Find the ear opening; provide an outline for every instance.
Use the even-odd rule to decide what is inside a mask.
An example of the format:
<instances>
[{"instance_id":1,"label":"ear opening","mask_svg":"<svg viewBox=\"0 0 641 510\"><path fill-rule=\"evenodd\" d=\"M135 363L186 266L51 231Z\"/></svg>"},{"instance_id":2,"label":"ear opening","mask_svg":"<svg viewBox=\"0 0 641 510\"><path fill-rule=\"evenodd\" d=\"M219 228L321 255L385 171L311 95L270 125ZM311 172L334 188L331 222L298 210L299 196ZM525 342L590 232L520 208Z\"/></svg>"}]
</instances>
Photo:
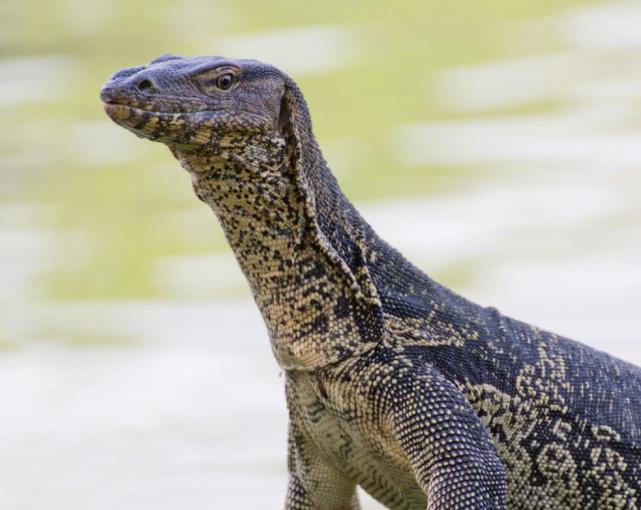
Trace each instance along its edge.
<instances>
[{"instance_id":1,"label":"ear opening","mask_svg":"<svg viewBox=\"0 0 641 510\"><path fill-rule=\"evenodd\" d=\"M283 93L281 97L278 121L278 129L281 134L290 134L295 138L301 150L303 146L315 142L311 133L311 122L306 104L302 94L295 83L291 78L286 77L284 81Z\"/></svg>"},{"instance_id":2,"label":"ear opening","mask_svg":"<svg viewBox=\"0 0 641 510\"><path fill-rule=\"evenodd\" d=\"M290 121L291 111L288 101L286 97L286 90L281 99L279 115L278 122L278 129L281 134L284 134Z\"/></svg>"}]
</instances>

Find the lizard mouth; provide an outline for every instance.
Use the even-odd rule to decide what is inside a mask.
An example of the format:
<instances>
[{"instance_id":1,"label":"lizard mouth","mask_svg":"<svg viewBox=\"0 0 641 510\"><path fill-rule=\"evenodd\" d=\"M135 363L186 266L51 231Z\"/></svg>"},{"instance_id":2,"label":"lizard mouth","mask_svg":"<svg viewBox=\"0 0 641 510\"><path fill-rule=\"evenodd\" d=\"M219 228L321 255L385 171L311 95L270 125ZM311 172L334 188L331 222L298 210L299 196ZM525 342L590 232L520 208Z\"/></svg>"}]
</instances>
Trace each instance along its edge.
<instances>
[{"instance_id":1,"label":"lizard mouth","mask_svg":"<svg viewBox=\"0 0 641 510\"><path fill-rule=\"evenodd\" d=\"M202 117L203 115L212 114L219 110L211 108L206 108L190 110L160 110L152 104L136 103L133 104L125 102L113 100L103 100L103 107L108 116L117 122L131 120L147 120L153 118L159 118L179 120L194 116Z\"/></svg>"},{"instance_id":2,"label":"lizard mouth","mask_svg":"<svg viewBox=\"0 0 641 510\"><path fill-rule=\"evenodd\" d=\"M164 111L156 110L150 107L137 106L111 101L103 101L103 107L106 113L114 120L124 120L132 115L149 116L185 116L202 112L214 111L212 110L197 110L192 112L170 111Z\"/></svg>"},{"instance_id":3,"label":"lizard mouth","mask_svg":"<svg viewBox=\"0 0 641 510\"><path fill-rule=\"evenodd\" d=\"M123 104L109 101L103 103L103 107L108 116L114 120L121 117L125 113L129 111L129 110L134 108Z\"/></svg>"},{"instance_id":4,"label":"lizard mouth","mask_svg":"<svg viewBox=\"0 0 641 510\"><path fill-rule=\"evenodd\" d=\"M202 128L211 121L212 113L207 111L182 112L174 111L158 111L144 105L134 105L113 101L103 101L104 110L111 120L139 136L150 140L172 145L180 144L199 145L206 143L207 139Z\"/></svg>"},{"instance_id":5,"label":"lizard mouth","mask_svg":"<svg viewBox=\"0 0 641 510\"><path fill-rule=\"evenodd\" d=\"M198 109L191 111L160 111L152 109L153 105L136 104L136 106L111 100L103 101L103 108L112 121L131 131L138 136L170 145L193 147L214 144L220 133L234 131L238 133L250 131L255 132L266 132L273 128L273 122L262 116L247 112L239 111L233 112L222 108Z\"/></svg>"}]
</instances>

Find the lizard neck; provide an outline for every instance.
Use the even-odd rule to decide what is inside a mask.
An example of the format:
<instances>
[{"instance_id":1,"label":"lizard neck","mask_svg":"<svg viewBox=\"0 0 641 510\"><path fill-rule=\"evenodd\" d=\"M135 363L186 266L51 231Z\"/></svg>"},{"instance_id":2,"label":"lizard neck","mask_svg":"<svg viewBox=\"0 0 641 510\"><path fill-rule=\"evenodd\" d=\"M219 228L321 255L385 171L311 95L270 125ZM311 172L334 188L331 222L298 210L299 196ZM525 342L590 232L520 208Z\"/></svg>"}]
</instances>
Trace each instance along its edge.
<instances>
[{"instance_id":1,"label":"lizard neck","mask_svg":"<svg viewBox=\"0 0 641 510\"><path fill-rule=\"evenodd\" d=\"M353 219L359 216L342 194L316 147L301 166L300 156L286 138L278 135L255 135L229 151L223 150L199 155L176 153L177 157L190 174L196 195L211 207L221 224L230 245L247 280L266 324L276 359L285 369L315 369L371 349L380 341L382 330L382 311L366 261L367 254L363 236L366 224L354 223Z\"/></svg>"}]
</instances>

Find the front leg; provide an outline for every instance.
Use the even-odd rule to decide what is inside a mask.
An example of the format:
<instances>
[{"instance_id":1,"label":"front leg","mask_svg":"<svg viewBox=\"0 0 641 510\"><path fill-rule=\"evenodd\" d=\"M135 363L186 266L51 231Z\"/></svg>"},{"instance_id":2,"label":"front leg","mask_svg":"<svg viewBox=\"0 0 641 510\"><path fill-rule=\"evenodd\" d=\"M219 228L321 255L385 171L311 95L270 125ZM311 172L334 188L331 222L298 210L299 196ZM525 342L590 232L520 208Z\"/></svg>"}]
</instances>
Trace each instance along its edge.
<instances>
[{"instance_id":1,"label":"front leg","mask_svg":"<svg viewBox=\"0 0 641 510\"><path fill-rule=\"evenodd\" d=\"M356 487L354 483L346 479L345 475L340 472L323 460L316 448L297 428L296 423L290 423L288 443L288 461L289 481L285 507L285 510L360 510L356 492Z\"/></svg>"},{"instance_id":2,"label":"front leg","mask_svg":"<svg viewBox=\"0 0 641 510\"><path fill-rule=\"evenodd\" d=\"M488 431L461 392L437 370L431 367L425 367L418 373L411 371L395 379L385 391L389 405L389 419L392 432L405 454L420 486L427 496L427 510L504 510L507 491L506 475Z\"/></svg>"}]
</instances>

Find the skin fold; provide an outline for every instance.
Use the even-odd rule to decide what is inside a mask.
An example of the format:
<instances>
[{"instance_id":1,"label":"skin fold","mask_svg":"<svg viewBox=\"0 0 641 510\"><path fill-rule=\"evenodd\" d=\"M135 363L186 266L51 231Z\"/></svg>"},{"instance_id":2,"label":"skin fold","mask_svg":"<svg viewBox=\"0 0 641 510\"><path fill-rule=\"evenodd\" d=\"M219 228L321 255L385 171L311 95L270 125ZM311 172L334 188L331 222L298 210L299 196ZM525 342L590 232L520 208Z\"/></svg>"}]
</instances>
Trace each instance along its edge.
<instances>
[{"instance_id":1,"label":"skin fold","mask_svg":"<svg viewBox=\"0 0 641 510\"><path fill-rule=\"evenodd\" d=\"M289 421L288 461L289 479L285 508L289 510L358 510L356 491L358 484L389 509L641 509L641 369L576 342L531 326L470 302L432 280L379 237L345 197L331 173L314 138L310 116L302 94L292 79L272 66L251 60L163 55L145 66L122 69L113 75L100 91L105 111L114 122L142 138L164 143L189 173L196 196L212 208L239 263L266 324L274 356L285 373Z\"/></svg>"}]
</instances>

